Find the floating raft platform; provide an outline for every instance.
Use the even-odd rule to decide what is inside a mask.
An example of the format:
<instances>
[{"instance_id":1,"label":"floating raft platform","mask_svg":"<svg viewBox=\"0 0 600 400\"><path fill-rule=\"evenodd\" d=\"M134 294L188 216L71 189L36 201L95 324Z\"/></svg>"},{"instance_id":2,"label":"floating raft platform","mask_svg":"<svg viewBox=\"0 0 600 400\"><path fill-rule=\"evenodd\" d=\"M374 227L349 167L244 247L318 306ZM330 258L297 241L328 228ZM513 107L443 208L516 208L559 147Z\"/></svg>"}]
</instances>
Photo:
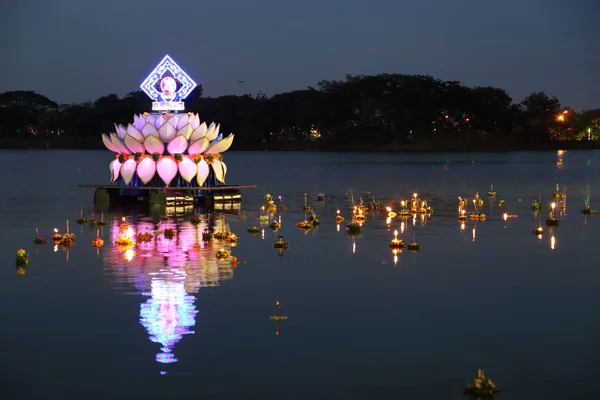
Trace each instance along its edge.
<instances>
[{"instance_id":1,"label":"floating raft platform","mask_svg":"<svg viewBox=\"0 0 600 400\"><path fill-rule=\"evenodd\" d=\"M214 207L217 205L236 203L241 203L241 189L252 189L258 187L255 185L229 185L206 187L175 187L141 186L103 185L81 184L77 187L84 188L92 188L96 189L94 195L94 205L98 208L107 208L108 206L126 203L134 203L138 202L147 203L151 206L172 207L191 205L201 205L206 208L217 209L223 207Z\"/></svg>"}]
</instances>

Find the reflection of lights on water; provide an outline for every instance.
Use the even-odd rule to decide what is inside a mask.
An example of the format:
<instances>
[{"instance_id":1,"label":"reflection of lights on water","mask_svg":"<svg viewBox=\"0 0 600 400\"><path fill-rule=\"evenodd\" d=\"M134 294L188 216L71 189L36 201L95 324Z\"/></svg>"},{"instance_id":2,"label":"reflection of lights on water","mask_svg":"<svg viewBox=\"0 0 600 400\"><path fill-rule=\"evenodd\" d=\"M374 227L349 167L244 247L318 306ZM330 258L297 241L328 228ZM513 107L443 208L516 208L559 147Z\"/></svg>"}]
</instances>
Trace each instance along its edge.
<instances>
[{"instance_id":1,"label":"reflection of lights on water","mask_svg":"<svg viewBox=\"0 0 600 400\"><path fill-rule=\"evenodd\" d=\"M264 241L265 237L265 229L262 229L261 232L261 237Z\"/></svg>"},{"instance_id":2,"label":"reflection of lights on water","mask_svg":"<svg viewBox=\"0 0 600 400\"><path fill-rule=\"evenodd\" d=\"M127 249L124 254L124 258L129 262L133 259L135 255L135 251L132 249Z\"/></svg>"},{"instance_id":3,"label":"reflection of lights on water","mask_svg":"<svg viewBox=\"0 0 600 400\"><path fill-rule=\"evenodd\" d=\"M476 237L476 231L475 226L472 230L472 240L475 241Z\"/></svg>"},{"instance_id":4,"label":"reflection of lights on water","mask_svg":"<svg viewBox=\"0 0 600 400\"><path fill-rule=\"evenodd\" d=\"M504 213L502 217L505 222L508 218L508 214L506 213Z\"/></svg>"},{"instance_id":5,"label":"reflection of lights on water","mask_svg":"<svg viewBox=\"0 0 600 400\"><path fill-rule=\"evenodd\" d=\"M355 254L356 250L356 242L353 242L352 247L352 253Z\"/></svg>"},{"instance_id":6,"label":"reflection of lights on water","mask_svg":"<svg viewBox=\"0 0 600 400\"><path fill-rule=\"evenodd\" d=\"M160 363L173 363L178 361L172 353L173 346L186 334L194 334L190 328L195 325L195 317L197 313L194 302L194 297L186 293L185 286L186 275L184 271L173 269L169 272L156 273L151 283L151 298L141 305L140 314L140 322L146 329L150 336L150 340L161 345L161 353L157 354L156 361Z\"/></svg>"},{"instance_id":7,"label":"reflection of lights on water","mask_svg":"<svg viewBox=\"0 0 600 400\"><path fill-rule=\"evenodd\" d=\"M387 217L386 220L386 225L390 225L392 220L392 219L391 217Z\"/></svg>"},{"instance_id":8,"label":"reflection of lights on water","mask_svg":"<svg viewBox=\"0 0 600 400\"><path fill-rule=\"evenodd\" d=\"M558 150L557 153L557 159L556 166L558 170L562 170L564 167L564 163L563 158L564 160L564 154L567 152L564 150Z\"/></svg>"},{"instance_id":9,"label":"reflection of lights on water","mask_svg":"<svg viewBox=\"0 0 600 400\"><path fill-rule=\"evenodd\" d=\"M466 226L465 222L461 222L460 227L461 232L463 230L464 230Z\"/></svg>"},{"instance_id":10,"label":"reflection of lights on water","mask_svg":"<svg viewBox=\"0 0 600 400\"><path fill-rule=\"evenodd\" d=\"M405 227L405 223L403 220L400 225L400 232L403 233L404 233Z\"/></svg>"},{"instance_id":11,"label":"reflection of lights on water","mask_svg":"<svg viewBox=\"0 0 600 400\"><path fill-rule=\"evenodd\" d=\"M552 235L550 241L550 246L553 251L555 248L556 240L554 235Z\"/></svg>"},{"instance_id":12,"label":"reflection of lights on water","mask_svg":"<svg viewBox=\"0 0 600 400\"><path fill-rule=\"evenodd\" d=\"M412 225L415 226L416 224L417 214L413 214L413 216Z\"/></svg>"},{"instance_id":13,"label":"reflection of lights on water","mask_svg":"<svg viewBox=\"0 0 600 400\"><path fill-rule=\"evenodd\" d=\"M54 252L57 252L58 250L58 245L55 245L53 249Z\"/></svg>"},{"instance_id":14,"label":"reflection of lights on water","mask_svg":"<svg viewBox=\"0 0 600 400\"><path fill-rule=\"evenodd\" d=\"M336 231L339 232L340 230L340 224L337 224L336 227Z\"/></svg>"}]
</instances>

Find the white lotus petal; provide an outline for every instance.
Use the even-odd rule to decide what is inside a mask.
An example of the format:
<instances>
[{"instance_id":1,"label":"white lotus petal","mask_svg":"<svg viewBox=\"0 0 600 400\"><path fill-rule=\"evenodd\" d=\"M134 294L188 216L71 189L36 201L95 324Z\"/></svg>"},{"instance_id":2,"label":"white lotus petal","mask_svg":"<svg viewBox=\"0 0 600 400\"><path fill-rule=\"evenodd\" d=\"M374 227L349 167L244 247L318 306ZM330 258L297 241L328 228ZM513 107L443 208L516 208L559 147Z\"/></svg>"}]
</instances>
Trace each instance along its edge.
<instances>
[{"instance_id":1,"label":"white lotus petal","mask_svg":"<svg viewBox=\"0 0 600 400\"><path fill-rule=\"evenodd\" d=\"M222 183L224 183L224 179L223 168L221 162L215 158L212 163L212 167L215 174L215 176L216 180Z\"/></svg>"},{"instance_id":2,"label":"white lotus petal","mask_svg":"<svg viewBox=\"0 0 600 400\"><path fill-rule=\"evenodd\" d=\"M201 154L208 148L210 144L208 140L204 137L203 137L192 143L188 148L188 154L192 155Z\"/></svg>"},{"instance_id":3,"label":"white lotus petal","mask_svg":"<svg viewBox=\"0 0 600 400\"><path fill-rule=\"evenodd\" d=\"M129 124L127 127L126 134L132 137L141 143L142 142L144 141L144 135L133 125Z\"/></svg>"},{"instance_id":4,"label":"white lotus petal","mask_svg":"<svg viewBox=\"0 0 600 400\"><path fill-rule=\"evenodd\" d=\"M146 122L145 118L136 114L135 116L134 114L134 122L133 124L138 131L141 131L143 128Z\"/></svg>"},{"instance_id":5,"label":"white lotus petal","mask_svg":"<svg viewBox=\"0 0 600 400\"><path fill-rule=\"evenodd\" d=\"M118 153L120 152L112 143L110 136L106 135L107 134L102 134L102 140L106 148L113 152Z\"/></svg>"},{"instance_id":6,"label":"white lotus petal","mask_svg":"<svg viewBox=\"0 0 600 400\"><path fill-rule=\"evenodd\" d=\"M147 122L143 127L141 132L144 137L153 136L159 138L159 134L153 123Z\"/></svg>"},{"instance_id":7,"label":"white lotus petal","mask_svg":"<svg viewBox=\"0 0 600 400\"><path fill-rule=\"evenodd\" d=\"M115 148L119 150L120 153L129 154L131 153L129 149L125 146L123 142L117 135L113 134L110 135L111 141L112 143Z\"/></svg>"},{"instance_id":8,"label":"white lotus petal","mask_svg":"<svg viewBox=\"0 0 600 400\"><path fill-rule=\"evenodd\" d=\"M232 144L234 138L234 134L231 134L225 138L210 145L205 151L205 153L210 154L222 153L228 150Z\"/></svg>"},{"instance_id":9,"label":"white lotus petal","mask_svg":"<svg viewBox=\"0 0 600 400\"><path fill-rule=\"evenodd\" d=\"M187 156L183 156L182 160L178 164L178 169L181 176L186 182L190 183L196 174L197 174L198 168L194 160Z\"/></svg>"},{"instance_id":10,"label":"white lotus petal","mask_svg":"<svg viewBox=\"0 0 600 400\"><path fill-rule=\"evenodd\" d=\"M193 132L193 128L192 128L191 124L188 123L180 128L177 133L177 135L180 135L186 138L186 140L189 140Z\"/></svg>"},{"instance_id":11,"label":"white lotus petal","mask_svg":"<svg viewBox=\"0 0 600 400\"><path fill-rule=\"evenodd\" d=\"M111 177L111 182L115 182L119 177L120 171L122 165L117 158L110 163Z\"/></svg>"},{"instance_id":12,"label":"white lotus petal","mask_svg":"<svg viewBox=\"0 0 600 400\"><path fill-rule=\"evenodd\" d=\"M190 118L190 122L192 126L193 129L197 129L200 125L200 119L198 114L192 114L192 115Z\"/></svg>"},{"instance_id":13,"label":"white lotus petal","mask_svg":"<svg viewBox=\"0 0 600 400\"><path fill-rule=\"evenodd\" d=\"M155 124L156 117L151 114L149 114L145 119L146 123L149 123L154 126Z\"/></svg>"},{"instance_id":14,"label":"white lotus petal","mask_svg":"<svg viewBox=\"0 0 600 400\"><path fill-rule=\"evenodd\" d=\"M113 124L115 125L115 131L118 137L122 139L124 139L124 138L127 133L127 131L125 127L121 125L117 124Z\"/></svg>"},{"instance_id":15,"label":"white lotus petal","mask_svg":"<svg viewBox=\"0 0 600 400\"><path fill-rule=\"evenodd\" d=\"M225 183L226 176L227 172L227 167L225 163L222 160L220 161L223 169L223 183Z\"/></svg>"},{"instance_id":16,"label":"white lotus petal","mask_svg":"<svg viewBox=\"0 0 600 400\"><path fill-rule=\"evenodd\" d=\"M125 146L133 153L144 153L145 149L142 143L136 139L129 135L126 135L124 141Z\"/></svg>"},{"instance_id":17,"label":"white lotus petal","mask_svg":"<svg viewBox=\"0 0 600 400\"><path fill-rule=\"evenodd\" d=\"M180 154L184 153L188 146L188 143L185 137L177 135L167 146L167 150L169 154Z\"/></svg>"},{"instance_id":18,"label":"white lotus petal","mask_svg":"<svg viewBox=\"0 0 600 400\"><path fill-rule=\"evenodd\" d=\"M219 125L217 125L213 122L208 128L208 130L205 136L210 142L218 136L218 129Z\"/></svg>"},{"instance_id":19,"label":"white lotus petal","mask_svg":"<svg viewBox=\"0 0 600 400\"><path fill-rule=\"evenodd\" d=\"M197 175L196 179L199 186L202 186L206 180L209 174L209 167L205 160L201 159L197 165Z\"/></svg>"},{"instance_id":20,"label":"white lotus petal","mask_svg":"<svg viewBox=\"0 0 600 400\"><path fill-rule=\"evenodd\" d=\"M177 128L178 122L180 118L178 114L173 114L168 120L168 121L173 127Z\"/></svg>"},{"instance_id":21,"label":"white lotus petal","mask_svg":"<svg viewBox=\"0 0 600 400\"><path fill-rule=\"evenodd\" d=\"M149 182L153 179L156 172L156 164L151 157L144 157L137 166L137 172L138 176L143 183L143 184L147 184Z\"/></svg>"},{"instance_id":22,"label":"white lotus petal","mask_svg":"<svg viewBox=\"0 0 600 400\"><path fill-rule=\"evenodd\" d=\"M163 155L165 148L164 144L160 139L155 136L147 136L144 141L144 146L146 150L147 153L151 154L158 153L159 155Z\"/></svg>"},{"instance_id":23,"label":"white lotus petal","mask_svg":"<svg viewBox=\"0 0 600 400\"><path fill-rule=\"evenodd\" d=\"M169 143L176 135L176 129L169 123L166 122L160 126L158 130L160 139L165 143Z\"/></svg>"},{"instance_id":24,"label":"white lotus petal","mask_svg":"<svg viewBox=\"0 0 600 400\"><path fill-rule=\"evenodd\" d=\"M159 115L156 119L154 124L157 129L163 125L167 120L163 115Z\"/></svg>"},{"instance_id":25,"label":"white lotus petal","mask_svg":"<svg viewBox=\"0 0 600 400\"><path fill-rule=\"evenodd\" d=\"M188 123L189 119L189 115L185 114L180 117L178 122L174 126L178 127L177 128L177 130L179 130Z\"/></svg>"},{"instance_id":26,"label":"white lotus petal","mask_svg":"<svg viewBox=\"0 0 600 400\"><path fill-rule=\"evenodd\" d=\"M157 172L159 176L163 181L167 187L175 177L178 171L178 167L176 162L172 158L164 157L157 162L156 166Z\"/></svg>"},{"instance_id":27,"label":"white lotus petal","mask_svg":"<svg viewBox=\"0 0 600 400\"><path fill-rule=\"evenodd\" d=\"M198 126L191 135L189 141L194 142L203 137L205 137L208 128L207 127L205 122L204 122Z\"/></svg>"},{"instance_id":28,"label":"white lotus petal","mask_svg":"<svg viewBox=\"0 0 600 400\"><path fill-rule=\"evenodd\" d=\"M120 171L121 177L122 177L125 184L126 185L128 185L131 181L134 175L136 169L137 163L133 158L130 158L122 164Z\"/></svg>"}]
</instances>

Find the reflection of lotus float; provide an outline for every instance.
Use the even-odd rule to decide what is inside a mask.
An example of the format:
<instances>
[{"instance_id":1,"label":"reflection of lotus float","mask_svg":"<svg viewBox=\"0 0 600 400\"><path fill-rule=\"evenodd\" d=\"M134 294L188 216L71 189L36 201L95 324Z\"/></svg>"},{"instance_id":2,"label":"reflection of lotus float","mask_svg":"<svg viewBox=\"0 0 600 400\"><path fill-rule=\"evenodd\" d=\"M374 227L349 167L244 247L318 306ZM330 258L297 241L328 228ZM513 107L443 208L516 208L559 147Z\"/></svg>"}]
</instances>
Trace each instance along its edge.
<instances>
[{"instance_id":1,"label":"reflection of lotus float","mask_svg":"<svg viewBox=\"0 0 600 400\"><path fill-rule=\"evenodd\" d=\"M582 211L583 214L586 215L596 215L598 214L597 210L593 210L589 208L584 208Z\"/></svg>"},{"instance_id":2,"label":"reflection of lotus float","mask_svg":"<svg viewBox=\"0 0 600 400\"><path fill-rule=\"evenodd\" d=\"M346 230L349 235L352 236L357 236L361 234L362 230L362 225L359 221L353 220L346 226Z\"/></svg>"},{"instance_id":3,"label":"reflection of lotus float","mask_svg":"<svg viewBox=\"0 0 600 400\"><path fill-rule=\"evenodd\" d=\"M325 199L325 194L321 193L320 192L317 196L317 200L320 201L324 201Z\"/></svg>"},{"instance_id":4,"label":"reflection of lotus float","mask_svg":"<svg viewBox=\"0 0 600 400\"><path fill-rule=\"evenodd\" d=\"M560 225L560 223L559 219L553 217L549 217L546 221L546 226L552 227L556 227Z\"/></svg>"},{"instance_id":5,"label":"reflection of lotus float","mask_svg":"<svg viewBox=\"0 0 600 400\"><path fill-rule=\"evenodd\" d=\"M465 394L478 397L480 398L485 397L490 398L496 393L500 391L496 386L490 379L485 377L483 371L478 369L478 375L477 379L471 380L467 382L465 389Z\"/></svg>"}]
</instances>

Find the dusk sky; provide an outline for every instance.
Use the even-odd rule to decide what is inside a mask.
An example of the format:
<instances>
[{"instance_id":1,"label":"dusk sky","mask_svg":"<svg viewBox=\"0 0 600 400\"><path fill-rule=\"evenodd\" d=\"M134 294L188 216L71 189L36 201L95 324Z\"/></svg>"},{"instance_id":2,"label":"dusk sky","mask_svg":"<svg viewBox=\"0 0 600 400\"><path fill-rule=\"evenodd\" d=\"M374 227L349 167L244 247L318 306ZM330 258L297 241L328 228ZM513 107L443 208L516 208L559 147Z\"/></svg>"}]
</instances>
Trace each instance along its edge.
<instances>
[{"instance_id":1,"label":"dusk sky","mask_svg":"<svg viewBox=\"0 0 600 400\"><path fill-rule=\"evenodd\" d=\"M0 68L0 90L34 90L60 103L84 102L113 92L121 96L138 89L144 78L167 53L204 88L206 96L263 92L269 95L314 85L321 79L343 79L344 74L369 74L384 73L429 74L444 80L458 80L468 85L496 86L506 89L516 103L533 90L557 96L562 104L579 109L600 108L600 2L596 0L503 0L404 0L319 0L290 1L258 0L179 1L137 0L20 0L4 6L0 19L0 39L4 56ZM241 88L237 80L246 81Z\"/></svg>"}]
</instances>

